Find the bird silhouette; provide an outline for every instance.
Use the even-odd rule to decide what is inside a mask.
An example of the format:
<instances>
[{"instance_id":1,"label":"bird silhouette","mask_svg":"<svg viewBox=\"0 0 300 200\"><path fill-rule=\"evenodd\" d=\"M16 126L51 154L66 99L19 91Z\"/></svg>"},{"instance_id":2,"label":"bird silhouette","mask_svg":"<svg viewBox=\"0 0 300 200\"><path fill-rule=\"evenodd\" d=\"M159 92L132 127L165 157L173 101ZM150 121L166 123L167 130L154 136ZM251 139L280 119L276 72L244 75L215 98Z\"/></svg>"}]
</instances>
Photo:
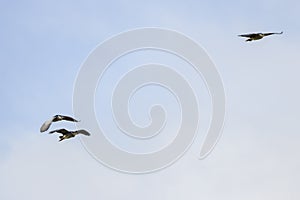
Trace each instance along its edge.
<instances>
[{"instance_id":1,"label":"bird silhouette","mask_svg":"<svg viewBox=\"0 0 300 200\"><path fill-rule=\"evenodd\" d=\"M44 132L48 130L52 123L53 122L62 121L62 120L74 122L79 122L79 121L71 117L62 115L56 115L54 116L50 119L44 122L41 127L40 130L40 132Z\"/></svg>"},{"instance_id":2,"label":"bird silhouette","mask_svg":"<svg viewBox=\"0 0 300 200\"><path fill-rule=\"evenodd\" d=\"M56 130L50 131L49 134L51 134L56 132L61 134L63 135L59 136L59 138L60 140L58 141L63 141L61 140L72 138L79 134L84 134L82 135L90 136L90 133L87 131L83 129L78 130L74 131L69 131L65 129L58 129Z\"/></svg>"},{"instance_id":3,"label":"bird silhouette","mask_svg":"<svg viewBox=\"0 0 300 200\"><path fill-rule=\"evenodd\" d=\"M246 40L246 42L255 40L259 40L266 36L277 34L282 34L283 32L278 33L274 32L270 33L258 33L242 34L237 36L241 37L245 37L249 39Z\"/></svg>"}]
</instances>

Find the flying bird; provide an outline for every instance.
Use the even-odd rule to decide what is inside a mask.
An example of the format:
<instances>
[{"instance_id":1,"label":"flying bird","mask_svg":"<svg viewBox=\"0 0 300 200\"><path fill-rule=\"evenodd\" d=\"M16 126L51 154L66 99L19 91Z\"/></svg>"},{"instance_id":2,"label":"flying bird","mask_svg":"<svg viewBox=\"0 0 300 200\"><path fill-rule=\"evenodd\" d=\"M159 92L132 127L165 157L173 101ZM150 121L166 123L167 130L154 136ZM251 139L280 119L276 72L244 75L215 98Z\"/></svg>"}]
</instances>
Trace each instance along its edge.
<instances>
[{"instance_id":1,"label":"flying bird","mask_svg":"<svg viewBox=\"0 0 300 200\"><path fill-rule=\"evenodd\" d=\"M69 131L65 129L59 129L51 131L50 130L49 134L55 133L56 132L61 134L63 135L59 136L60 141L65 140L63 139L68 139L74 137L79 134L84 134L82 135L90 136L90 133L87 131L83 129L78 130L74 131Z\"/></svg>"},{"instance_id":2,"label":"flying bird","mask_svg":"<svg viewBox=\"0 0 300 200\"><path fill-rule=\"evenodd\" d=\"M79 121L71 117L62 115L56 115L54 116L50 119L44 122L41 127L40 130L40 132L44 132L48 130L52 123L53 122L62 121L62 120L74 122L79 122Z\"/></svg>"},{"instance_id":3,"label":"flying bird","mask_svg":"<svg viewBox=\"0 0 300 200\"><path fill-rule=\"evenodd\" d=\"M241 37L245 37L249 39L246 40L246 42L255 40L259 40L266 36L272 35L275 34L282 34L283 32L278 33L274 32L272 33L258 33L242 34L237 36Z\"/></svg>"}]
</instances>

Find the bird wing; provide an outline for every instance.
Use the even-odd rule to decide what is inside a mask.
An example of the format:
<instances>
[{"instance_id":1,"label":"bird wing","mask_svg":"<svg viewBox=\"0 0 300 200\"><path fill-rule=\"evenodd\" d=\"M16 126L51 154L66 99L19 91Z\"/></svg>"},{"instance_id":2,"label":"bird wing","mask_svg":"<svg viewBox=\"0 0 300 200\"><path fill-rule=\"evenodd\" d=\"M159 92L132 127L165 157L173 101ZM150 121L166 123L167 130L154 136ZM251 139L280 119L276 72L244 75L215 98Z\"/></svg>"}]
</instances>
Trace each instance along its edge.
<instances>
[{"instance_id":1,"label":"bird wing","mask_svg":"<svg viewBox=\"0 0 300 200\"><path fill-rule=\"evenodd\" d=\"M71 132L65 129L55 129L57 130L50 131L49 134L56 133L54 132L60 133L64 135L69 133Z\"/></svg>"},{"instance_id":2,"label":"bird wing","mask_svg":"<svg viewBox=\"0 0 300 200\"><path fill-rule=\"evenodd\" d=\"M87 135L85 136L90 136L91 134L87 131L83 129L79 129L81 130L74 131L74 133L75 135L80 134Z\"/></svg>"},{"instance_id":3,"label":"bird wing","mask_svg":"<svg viewBox=\"0 0 300 200\"><path fill-rule=\"evenodd\" d=\"M243 37L247 37L251 38L256 36L259 34L257 33L252 33L248 34L242 34L237 36Z\"/></svg>"},{"instance_id":4,"label":"bird wing","mask_svg":"<svg viewBox=\"0 0 300 200\"><path fill-rule=\"evenodd\" d=\"M44 132L48 130L52 123L53 119L52 117L50 120L45 121L42 125L40 129L40 132Z\"/></svg>"},{"instance_id":5,"label":"bird wing","mask_svg":"<svg viewBox=\"0 0 300 200\"><path fill-rule=\"evenodd\" d=\"M263 33L264 36L267 36L275 34L282 34L283 32L278 33L274 32L270 33Z\"/></svg>"},{"instance_id":6,"label":"bird wing","mask_svg":"<svg viewBox=\"0 0 300 200\"><path fill-rule=\"evenodd\" d=\"M62 118L62 120L70 121L75 122L79 122L79 121L71 117L67 116L61 116Z\"/></svg>"}]
</instances>

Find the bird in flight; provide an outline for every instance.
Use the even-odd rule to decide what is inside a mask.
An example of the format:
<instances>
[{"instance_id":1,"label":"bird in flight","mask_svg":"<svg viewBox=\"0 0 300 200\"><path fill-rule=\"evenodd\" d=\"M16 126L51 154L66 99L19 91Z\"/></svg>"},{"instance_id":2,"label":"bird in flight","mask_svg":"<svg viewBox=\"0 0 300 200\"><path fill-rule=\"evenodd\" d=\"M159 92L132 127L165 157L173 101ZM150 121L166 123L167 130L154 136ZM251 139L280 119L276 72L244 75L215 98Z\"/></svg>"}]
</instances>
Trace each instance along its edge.
<instances>
[{"instance_id":1,"label":"bird in flight","mask_svg":"<svg viewBox=\"0 0 300 200\"><path fill-rule=\"evenodd\" d=\"M278 33L274 32L272 33L258 33L242 34L237 36L241 37L245 37L249 39L246 40L246 42L255 40L259 40L266 36L272 35L275 34L282 34L283 32Z\"/></svg>"},{"instance_id":2,"label":"bird in flight","mask_svg":"<svg viewBox=\"0 0 300 200\"><path fill-rule=\"evenodd\" d=\"M74 131L69 131L65 129L59 129L51 131L50 130L49 134L55 133L56 132L61 134L63 135L59 136L60 141L65 140L63 139L68 139L74 137L79 134L84 134L82 135L90 136L90 133L87 131L83 129L78 130Z\"/></svg>"},{"instance_id":3,"label":"bird in flight","mask_svg":"<svg viewBox=\"0 0 300 200\"><path fill-rule=\"evenodd\" d=\"M62 120L74 122L79 122L79 121L71 117L62 115L56 115L54 116L50 119L44 122L41 127L40 130L40 132L44 132L48 130L52 123L53 122L62 121Z\"/></svg>"}]
</instances>

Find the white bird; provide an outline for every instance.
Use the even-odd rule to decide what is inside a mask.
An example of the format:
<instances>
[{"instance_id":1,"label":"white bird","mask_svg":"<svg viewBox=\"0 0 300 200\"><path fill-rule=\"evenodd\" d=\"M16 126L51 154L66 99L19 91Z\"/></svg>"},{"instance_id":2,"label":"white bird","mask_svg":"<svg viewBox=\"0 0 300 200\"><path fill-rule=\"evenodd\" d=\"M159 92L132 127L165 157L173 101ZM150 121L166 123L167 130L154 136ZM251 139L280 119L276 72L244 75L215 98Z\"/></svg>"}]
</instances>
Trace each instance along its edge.
<instances>
[{"instance_id":1,"label":"white bird","mask_svg":"<svg viewBox=\"0 0 300 200\"><path fill-rule=\"evenodd\" d=\"M83 129L78 130L74 131L69 131L65 129L59 129L51 131L50 130L49 134L55 133L56 132L61 134L63 135L59 136L60 141L65 140L63 139L68 139L74 137L79 134L84 134L82 135L90 136L90 133L87 131Z\"/></svg>"},{"instance_id":2,"label":"white bird","mask_svg":"<svg viewBox=\"0 0 300 200\"><path fill-rule=\"evenodd\" d=\"M52 123L53 122L55 122L63 120L75 122L79 122L79 121L71 117L62 115L56 115L54 116L50 119L44 122L41 127L40 130L40 132L44 132L48 130Z\"/></svg>"}]
</instances>

